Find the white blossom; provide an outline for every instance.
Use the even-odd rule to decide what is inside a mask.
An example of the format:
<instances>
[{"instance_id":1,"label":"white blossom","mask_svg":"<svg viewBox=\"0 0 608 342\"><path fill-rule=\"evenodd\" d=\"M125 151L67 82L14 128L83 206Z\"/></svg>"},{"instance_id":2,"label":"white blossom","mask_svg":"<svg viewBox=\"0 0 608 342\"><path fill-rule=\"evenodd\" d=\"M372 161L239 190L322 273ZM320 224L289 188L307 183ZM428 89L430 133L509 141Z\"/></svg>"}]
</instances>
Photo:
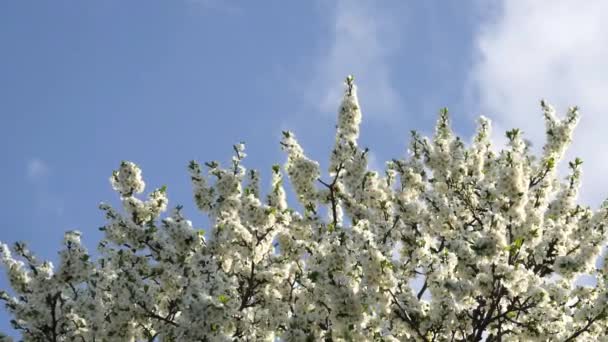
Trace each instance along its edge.
<instances>
[{"instance_id":1,"label":"white blossom","mask_svg":"<svg viewBox=\"0 0 608 342\"><path fill-rule=\"evenodd\" d=\"M269 188L263 197L259 172L244 167L245 144L236 144L228 168L215 161L189 164L195 203L210 219L208 228L196 228L179 206L163 217L168 205L167 188L163 186L142 197L145 185L138 165L124 161L109 179L120 198L122 209L101 203L107 221L96 253L88 254L79 231L67 231L57 265L37 259L24 243L16 243L12 250L0 243L0 261L5 267L13 293L0 292L0 296L24 341L477 341L607 341L608 318L608 262L596 270L596 262L606 243L608 201L596 211L577 202L582 176L582 160L571 161L569 174L561 181L556 170L568 147L578 118L577 108L571 108L563 120L543 101L547 141L539 156L534 155L519 129L507 131L508 145L500 151L491 145L491 120L481 117L472 144L468 145L451 130L448 109L441 109L432 139L413 132L407 155L387 161L384 173L368 168L369 149L359 147L358 137L362 116L353 77L348 76L339 110L335 142L329 160L328 179L321 175L320 163L308 157L292 132L284 132L281 144L288 157L284 167L273 165ZM576 281L582 274L596 280L596 286L583 285ZM289 182L300 206L292 204L284 186Z\"/></svg>"}]
</instances>

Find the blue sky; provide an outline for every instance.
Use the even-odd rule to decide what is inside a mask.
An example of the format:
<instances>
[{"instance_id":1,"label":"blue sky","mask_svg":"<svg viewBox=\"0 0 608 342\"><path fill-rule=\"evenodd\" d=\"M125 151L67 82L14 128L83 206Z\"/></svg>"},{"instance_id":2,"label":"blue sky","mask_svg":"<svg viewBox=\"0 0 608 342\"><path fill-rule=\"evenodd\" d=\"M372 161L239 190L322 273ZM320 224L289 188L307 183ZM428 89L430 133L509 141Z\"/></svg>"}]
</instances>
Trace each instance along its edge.
<instances>
[{"instance_id":1,"label":"blue sky","mask_svg":"<svg viewBox=\"0 0 608 342\"><path fill-rule=\"evenodd\" d=\"M167 184L171 205L183 204L187 215L202 226L205 219L194 210L186 166L190 159L229 161L234 143L245 141L248 149L247 165L268 173L271 165L285 159L278 145L281 130L294 130L308 152L323 163L327 160L343 78L351 72L357 78L363 114L362 144L370 147L378 168L384 160L404 155L410 129L430 133L439 107L450 107L457 132L468 139L475 125L474 120L480 113L492 118L497 126L497 138L508 128L521 127L538 146L542 143L542 120L537 102L544 97L563 113L569 105L580 104L583 116L571 155L581 155L586 162L583 199L596 206L606 194L608 163L604 153L608 140L605 134L608 80L608 26L600 15L608 12L607 2L595 1L576 4L564 0L550 2L496 1L490 6L481 1L356 1L264 2L208 0L6 1L0 2L0 185L6 194L0 198L1 215L0 240L10 243L24 239L41 258L55 260L64 230L81 229L86 245L94 250L104 219L97 206L100 201L116 203L117 197L110 189L108 177L121 160L132 160L141 166L149 189ZM0 309L0 331L9 331L7 315ZM0 288L6 288L6 276L0 273Z\"/></svg>"}]
</instances>

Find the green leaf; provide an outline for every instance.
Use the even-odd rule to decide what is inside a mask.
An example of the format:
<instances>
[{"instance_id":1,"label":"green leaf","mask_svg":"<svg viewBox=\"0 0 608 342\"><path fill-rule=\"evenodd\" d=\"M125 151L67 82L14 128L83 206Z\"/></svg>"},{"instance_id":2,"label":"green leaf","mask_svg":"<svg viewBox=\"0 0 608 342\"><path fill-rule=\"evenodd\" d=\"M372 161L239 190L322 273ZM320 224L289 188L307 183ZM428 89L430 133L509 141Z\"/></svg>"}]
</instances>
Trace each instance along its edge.
<instances>
[{"instance_id":1,"label":"green leaf","mask_svg":"<svg viewBox=\"0 0 608 342\"><path fill-rule=\"evenodd\" d=\"M555 167L555 158L552 157L547 160L546 165L547 169L551 170L552 169Z\"/></svg>"},{"instance_id":2,"label":"green leaf","mask_svg":"<svg viewBox=\"0 0 608 342\"><path fill-rule=\"evenodd\" d=\"M393 263L388 260L382 260L380 264L383 271L386 268L393 269Z\"/></svg>"},{"instance_id":3,"label":"green leaf","mask_svg":"<svg viewBox=\"0 0 608 342\"><path fill-rule=\"evenodd\" d=\"M330 233L334 231L335 231L335 225L332 223L331 223L327 225L327 229L329 233L330 231Z\"/></svg>"},{"instance_id":4,"label":"green leaf","mask_svg":"<svg viewBox=\"0 0 608 342\"><path fill-rule=\"evenodd\" d=\"M574 170L578 168L583 163L582 159L581 159L577 157L574 161L569 162L569 164L570 168Z\"/></svg>"},{"instance_id":5,"label":"green leaf","mask_svg":"<svg viewBox=\"0 0 608 342\"><path fill-rule=\"evenodd\" d=\"M218 300L223 304L227 304L230 300L231 299L227 296L222 294L218 296Z\"/></svg>"},{"instance_id":6,"label":"green leaf","mask_svg":"<svg viewBox=\"0 0 608 342\"><path fill-rule=\"evenodd\" d=\"M272 207L265 209L265 214L268 215L272 215L270 214L275 215L277 213L277 209L273 207Z\"/></svg>"},{"instance_id":7,"label":"green leaf","mask_svg":"<svg viewBox=\"0 0 608 342\"><path fill-rule=\"evenodd\" d=\"M519 136L520 130L516 128L511 130L510 130L506 132L506 136L509 140L513 141L515 138Z\"/></svg>"},{"instance_id":8,"label":"green leaf","mask_svg":"<svg viewBox=\"0 0 608 342\"><path fill-rule=\"evenodd\" d=\"M168 186L164 185L159 189L159 192L164 193L162 194L166 193L167 189L167 187Z\"/></svg>"},{"instance_id":9,"label":"green leaf","mask_svg":"<svg viewBox=\"0 0 608 342\"><path fill-rule=\"evenodd\" d=\"M319 272L318 271L315 271L311 272L308 276L308 277L312 282L316 282L317 281L319 276Z\"/></svg>"},{"instance_id":10,"label":"green leaf","mask_svg":"<svg viewBox=\"0 0 608 342\"><path fill-rule=\"evenodd\" d=\"M278 174L280 171L280 165L276 164L275 163L272 167L272 170L276 173Z\"/></svg>"},{"instance_id":11,"label":"green leaf","mask_svg":"<svg viewBox=\"0 0 608 342\"><path fill-rule=\"evenodd\" d=\"M509 252L514 253L516 253L520 249L523 244L524 240L524 238L520 237L518 238L512 242L512 244L506 248Z\"/></svg>"},{"instance_id":12,"label":"green leaf","mask_svg":"<svg viewBox=\"0 0 608 342\"><path fill-rule=\"evenodd\" d=\"M158 228L156 226L155 227L151 221L151 224L148 226L147 231L149 234L153 234L157 232Z\"/></svg>"},{"instance_id":13,"label":"green leaf","mask_svg":"<svg viewBox=\"0 0 608 342\"><path fill-rule=\"evenodd\" d=\"M217 168L219 165L220 164L216 161L211 161L209 162L205 162L205 164L208 168L213 169Z\"/></svg>"}]
</instances>

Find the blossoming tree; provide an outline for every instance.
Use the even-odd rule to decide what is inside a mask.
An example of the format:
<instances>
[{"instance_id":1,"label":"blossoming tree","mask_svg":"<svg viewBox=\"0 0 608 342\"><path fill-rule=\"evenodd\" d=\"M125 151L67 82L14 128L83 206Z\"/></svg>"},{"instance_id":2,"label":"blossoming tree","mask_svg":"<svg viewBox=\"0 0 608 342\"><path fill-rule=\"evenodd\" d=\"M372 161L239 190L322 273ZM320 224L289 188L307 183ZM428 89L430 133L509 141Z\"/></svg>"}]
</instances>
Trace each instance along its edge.
<instances>
[{"instance_id":1,"label":"blossoming tree","mask_svg":"<svg viewBox=\"0 0 608 342\"><path fill-rule=\"evenodd\" d=\"M482 117L472 143L468 146L450 130L447 110L441 110L434 135L430 140L413 132L407 157L387 162L384 175L368 169L368 151L357 144L361 114L353 79L349 76L339 112L335 146L331 154L328 177L323 177L318 163L307 156L292 132L284 132L281 144L288 157L284 167L272 166L272 186L265 197L260 191L258 171L243 167L244 145L236 145L232 163L225 168L214 162L189 164L196 205L211 218L208 233L194 229L177 206L168 217L160 218L168 204L165 188L154 190L145 200L137 196L145 190L139 167L124 161L109 179L122 200L122 211L102 203L108 223L102 228L105 235L93 258L81 244L80 232L66 232L58 267L38 260L23 243L16 243L12 252L1 244L0 259L6 267L14 295L0 294L25 341L311 341L573 341L607 341L607 268L594 268L605 241L608 205L594 211L575 202L581 178L581 160L569 162L569 175L561 182L555 169L571 139L578 116L576 108L571 108L564 119L558 119L549 105L543 102L547 141L539 156L534 156L518 129L507 131L508 145L498 153L490 143L490 121ZM299 203L298 211L287 204L283 176L289 180ZM583 273L595 276L597 286L579 286L574 280Z\"/></svg>"}]
</instances>

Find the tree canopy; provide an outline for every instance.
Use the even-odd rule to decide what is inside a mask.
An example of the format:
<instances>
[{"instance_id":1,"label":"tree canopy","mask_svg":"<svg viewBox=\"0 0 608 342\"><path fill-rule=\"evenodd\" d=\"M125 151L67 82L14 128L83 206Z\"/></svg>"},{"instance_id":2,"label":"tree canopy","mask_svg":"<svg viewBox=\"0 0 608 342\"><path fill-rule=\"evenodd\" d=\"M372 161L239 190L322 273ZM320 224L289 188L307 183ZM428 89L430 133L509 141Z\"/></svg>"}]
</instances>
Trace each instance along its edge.
<instances>
[{"instance_id":1,"label":"tree canopy","mask_svg":"<svg viewBox=\"0 0 608 342\"><path fill-rule=\"evenodd\" d=\"M12 292L0 292L0 296L24 341L321 341L608 341L607 296L608 267L595 268L607 236L608 204L594 210L577 202L582 160L569 161L569 174L562 180L557 171L578 120L578 108L571 108L561 120L549 104L541 102L546 128L546 142L540 153L534 153L517 128L506 132L508 143L500 150L491 144L491 121L481 116L474 139L468 144L452 132L447 108L440 111L433 138L426 138L413 131L406 156L388 161L383 174L369 169L369 152L358 144L361 113L353 78L348 76L338 114L336 137L325 178L318 162L309 158L292 132L284 132L281 145L288 158L283 166L271 166L272 186L263 196L258 171L244 168L245 145L235 144L231 163L223 168L218 162L188 164L196 206L210 218L208 230L196 230L178 206L164 217L168 202L165 186L142 197L145 187L140 169L132 162L122 162L109 180L121 199L122 209L100 204L107 220L96 253L87 252L77 231L66 232L57 267L37 259L24 243L16 243L12 250L0 243L0 259L7 270ZM582 273L595 277L596 285L587 287L575 281ZM296 196L289 204L284 188L287 178Z\"/></svg>"}]
</instances>

